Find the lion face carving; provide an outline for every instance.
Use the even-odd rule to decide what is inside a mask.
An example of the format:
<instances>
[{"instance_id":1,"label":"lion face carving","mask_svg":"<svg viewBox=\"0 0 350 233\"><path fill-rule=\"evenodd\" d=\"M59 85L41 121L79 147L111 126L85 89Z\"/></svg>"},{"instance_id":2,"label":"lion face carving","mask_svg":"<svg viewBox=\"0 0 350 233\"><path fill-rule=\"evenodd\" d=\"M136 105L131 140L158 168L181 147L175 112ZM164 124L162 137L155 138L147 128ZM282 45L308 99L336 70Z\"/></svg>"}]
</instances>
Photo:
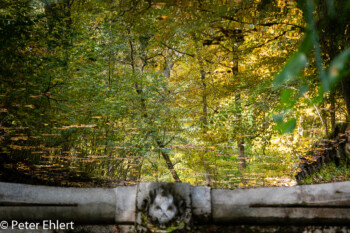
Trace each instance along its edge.
<instances>
[{"instance_id":1,"label":"lion face carving","mask_svg":"<svg viewBox=\"0 0 350 233\"><path fill-rule=\"evenodd\" d=\"M166 224L174 219L177 214L178 210L174 202L174 198L172 194L166 192L162 189L157 192L155 197L152 203L150 204L148 214L151 219L153 222L157 222L162 225Z\"/></svg>"},{"instance_id":2,"label":"lion face carving","mask_svg":"<svg viewBox=\"0 0 350 233\"><path fill-rule=\"evenodd\" d=\"M179 232L187 232L190 227L191 218L190 195L190 188L189 184L159 183L140 183L138 187L137 207L138 211L136 218L137 224L137 232L166 232L169 230Z\"/></svg>"}]
</instances>

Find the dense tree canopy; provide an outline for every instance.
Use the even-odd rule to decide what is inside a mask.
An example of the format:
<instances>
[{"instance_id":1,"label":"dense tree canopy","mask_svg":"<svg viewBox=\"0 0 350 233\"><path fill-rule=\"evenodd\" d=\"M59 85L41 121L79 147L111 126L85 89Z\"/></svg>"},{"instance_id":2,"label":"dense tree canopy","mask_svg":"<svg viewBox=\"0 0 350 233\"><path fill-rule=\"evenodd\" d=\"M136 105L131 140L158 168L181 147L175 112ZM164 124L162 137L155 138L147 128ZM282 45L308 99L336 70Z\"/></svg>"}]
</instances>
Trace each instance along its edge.
<instances>
[{"instance_id":1,"label":"dense tree canopy","mask_svg":"<svg viewBox=\"0 0 350 233\"><path fill-rule=\"evenodd\" d=\"M91 0L1 0L0 20L0 139L3 168L11 167L38 179L66 184L71 177L84 174L114 181L180 181L198 185L207 184L216 187L241 187L279 184L291 179L297 171L298 162L315 141L326 136L335 129L335 122L349 120L350 100L348 60L350 56L349 43L350 5L348 1L312 1L274 0L191 1L169 0L165 1Z\"/></svg>"}]
</instances>

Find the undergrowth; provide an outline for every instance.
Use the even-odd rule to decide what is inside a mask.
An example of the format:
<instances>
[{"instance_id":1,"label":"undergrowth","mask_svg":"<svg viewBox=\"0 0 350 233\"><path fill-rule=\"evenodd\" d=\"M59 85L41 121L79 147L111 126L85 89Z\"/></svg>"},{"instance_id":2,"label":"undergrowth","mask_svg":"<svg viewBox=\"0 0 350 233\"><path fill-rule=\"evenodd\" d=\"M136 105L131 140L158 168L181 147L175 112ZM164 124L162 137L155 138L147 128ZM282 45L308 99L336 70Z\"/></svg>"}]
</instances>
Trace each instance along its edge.
<instances>
[{"instance_id":1,"label":"undergrowth","mask_svg":"<svg viewBox=\"0 0 350 233\"><path fill-rule=\"evenodd\" d=\"M350 167L347 168L346 165L342 165L337 167L334 162L332 162L322 167L320 171L316 172L302 181L301 184L317 184L322 183L337 182L346 181L350 180Z\"/></svg>"}]
</instances>

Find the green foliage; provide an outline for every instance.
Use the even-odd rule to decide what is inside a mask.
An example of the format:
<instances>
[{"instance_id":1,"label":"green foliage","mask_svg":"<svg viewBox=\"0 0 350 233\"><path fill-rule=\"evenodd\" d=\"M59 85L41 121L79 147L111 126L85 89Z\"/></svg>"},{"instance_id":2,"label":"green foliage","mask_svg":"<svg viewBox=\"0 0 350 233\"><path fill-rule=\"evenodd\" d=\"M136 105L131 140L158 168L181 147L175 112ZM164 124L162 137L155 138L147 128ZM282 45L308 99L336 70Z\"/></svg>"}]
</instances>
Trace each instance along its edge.
<instances>
[{"instance_id":1,"label":"green foliage","mask_svg":"<svg viewBox=\"0 0 350 233\"><path fill-rule=\"evenodd\" d=\"M280 73L275 77L274 81L274 85L275 89L279 88L280 86L288 81L292 81L296 79L301 70L305 68L307 64L307 59L305 53L299 52L297 52L287 63ZM282 100L283 102L283 98L282 96Z\"/></svg>"},{"instance_id":2,"label":"green foliage","mask_svg":"<svg viewBox=\"0 0 350 233\"><path fill-rule=\"evenodd\" d=\"M349 58L349 48L342 51L330 62L328 62L327 72L325 72L323 67L325 64L321 55L321 49L318 34L325 31L325 29L317 28L314 15L315 9L315 3L311 0L299 2L298 5L304 12L307 24L307 30L303 42L299 47L298 52L293 55L279 73L274 79L274 83L275 89L281 88L282 85L287 85L288 82L295 81L303 78L298 75L308 65L307 54L310 54L309 50L312 47L314 51L315 58L314 58L321 82L318 95L314 100L323 101L323 96L328 92L335 92L341 79L347 75L348 75L347 69ZM336 3L332 0L328 0L326 4L328 8L328 15L330 18L334 18L335 6L339 11L339 18L342 18L341 24L343 24L347 17L350 9L346 7L340 2ZM281 117L276 120L279 130L283 133L290 132L294 129L292 128L285 130L287 126L295 126L295 119L289 120L290 124L284 123ZM323 11L324 7L322 2L316 1L316 7ZM286 107L286 110L293 109L296 102L290 101L290 105ZM286 102L286 97L282 91L281 98L281 103ZM328 40L327 43L331 43L329 40L329 36L323 36ZM323 27L328 28L328 24L324 24ZM347 26L342 25L345 31ZM343 95L348 95L349 93L344 92ZM332 48L332 52L334 52L334 48ZM299 92L303 92L301 88ZM333 55L326 54L328 55L328 57ZM343 33L341 31L337 33ZM306 86L302 86L303 89Z\"/></svg>"},{"instance_id":3,"label":"green foliage","mask_svg":"<svg viewBox=\"0 0 350 233\"><path fill-rule=\"evenodd\" d=\"M342 78L349 74L349 73L346 68L347 68L348 61L350 60L350 48L347 48L345 51L341 52L338 56L334 58L329 67L327 75L329 88L326 89L334 89Z\"/></svg>"},{"instance_id":4,"label":"green foliage","mask_svg":"<svg viewBox=\"0 0 350 233\"><path fill-rule=\"evenodd\" d=\"M293 1L286 2L234 1L224 4L218 1L153 2L149 1L50 1L21 0L6 2L0 12L0 63L1 92L0 121L0 135L1 153L15 160L11 166L42 180L62 182L66 184L71 171L79 175L87 173L93 177L129 182L146 181L184 181L199 185L209 184L215 187L243 187L267 185L280 185L280 180L289 179L295 170L292 166L298 155L319 135L315 132L327 124L327 115L320 110L324 91L338 88L337 84L346 73L349 49L333 57L325 74L329 87L324 85L319 96L320 81L316 69L323 65L315 46L327 42L314 36L318 30L308 5L301 12ZM307 14L308 29L304 32L302 12ZM344 105L336 94L338 116ZM328 1L331 17L333 6L337 10L338 5ZM313 48L316 58L311 57Z\"/></svg>"}]
</instances>

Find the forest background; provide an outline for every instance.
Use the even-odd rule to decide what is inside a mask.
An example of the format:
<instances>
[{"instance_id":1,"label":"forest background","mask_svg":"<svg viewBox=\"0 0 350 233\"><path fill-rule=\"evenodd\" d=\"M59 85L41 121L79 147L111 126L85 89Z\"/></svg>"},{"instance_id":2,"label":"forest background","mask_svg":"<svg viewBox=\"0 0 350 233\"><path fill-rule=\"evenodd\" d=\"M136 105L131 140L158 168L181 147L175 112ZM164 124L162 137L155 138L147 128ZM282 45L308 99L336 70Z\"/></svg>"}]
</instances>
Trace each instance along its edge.
<instances>
[{"instance_id":1,"label":"forest background","mask_svg":"<svg viewBox=\"0 0 350 233\"><path fill-rule=\"evenodd\" d=\"M350 88L348 62L350 55L349 44L350 2L346 0L307 0L303 1L285 0L268 1L264 0L167 1L139 0L0 0L0 140L1 166L0 179L72 186L131 183L139 181L189 182L193 185L206 185L227 188L285 185L295 185L294 177L300 170L299 163L315 159L308 153L314 143L326 138L335 130L337 122L344 122L349 119L350 101ZM347 167L339 167L345 179L350 179Z\"/></svg>"}]
</instances>

